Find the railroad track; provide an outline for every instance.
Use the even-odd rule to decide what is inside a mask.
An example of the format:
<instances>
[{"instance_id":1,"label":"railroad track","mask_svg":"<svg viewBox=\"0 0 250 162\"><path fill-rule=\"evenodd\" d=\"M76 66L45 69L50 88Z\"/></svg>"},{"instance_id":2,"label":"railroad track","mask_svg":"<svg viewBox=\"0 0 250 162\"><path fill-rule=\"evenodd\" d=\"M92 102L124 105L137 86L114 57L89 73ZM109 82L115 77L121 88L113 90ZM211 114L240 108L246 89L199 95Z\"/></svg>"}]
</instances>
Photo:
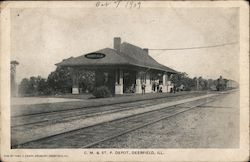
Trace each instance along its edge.
<instances>
[{"instance_id":1,"label":"railroad track","mask_svg":"<svg viewBox=\"0 0 250 162\"><path fill-rule=\"evenodd\" d=\"M195 94L195 93L191 96L186 95L188 94L183 94L177 95L171 98L172 97L165 98L149 99L145 101L138 101L127 103L112 104L104 106L99 107L95 107L81 108L67 110L50 112L26 115L22 116L13 116L11 119L11 128L15 129L15 128L23 126L23 127L27 126L28 127L31 125L35 125L39 126L51 124L59 122L64 122L70 120L76 120L80 118L85 118L97 115L108 114L106 113L111 113L137 108L141 108L154 105L156 102L159 103L163 103L167 101L169 101L178 100L180 97L187 96L183 98L194 97L199 95L201 94Z\"/></svg>"},{"instance_id":2,"label":"railroad track","mask_svg":"<svg viewBox=\"0 0 250 162\"><path fill-rule=\"evenodd\" d=\"M47 137L15 146L12 146L12 148L94 148L100 144L107 141L111 140L128 133L158 122L162 120L170 118L195 108L199 108L200 106L213 101L219 98L218 96L215 97L207 98L178 105L144 113L130 116L124 118L118 119L108 122L101 123L96 125L75 130Z\"/></svg>"}]
</instances>

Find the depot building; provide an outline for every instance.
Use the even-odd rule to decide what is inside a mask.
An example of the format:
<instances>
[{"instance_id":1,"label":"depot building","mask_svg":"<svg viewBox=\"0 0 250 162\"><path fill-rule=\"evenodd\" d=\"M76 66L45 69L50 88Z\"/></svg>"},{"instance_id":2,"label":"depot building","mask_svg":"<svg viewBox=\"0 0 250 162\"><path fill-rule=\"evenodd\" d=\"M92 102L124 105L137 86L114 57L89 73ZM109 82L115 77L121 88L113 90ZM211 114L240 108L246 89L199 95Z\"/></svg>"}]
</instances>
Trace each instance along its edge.
<instances>
[{"instance_id":1,"label":"depot building","mask_svg":"<svg viewBox=\"0 0 250 162\"><path fill-rule=\"evenodd\" d=\"M72 84L72 94L79 94L79 87L78 76L82 70L90 70L95 72L95 87L103 86L107 86L112 94L135 93L142 93L142 84L145 85L145 93L158 92L169 92L172 87L170 80L171 75L177 73L177 71L163 65L154 60L149 54L147 49L143 49L137 46L125 42L121 43L121 38L117 37L114 40L114 49L106 48L77 57L72 57L64 60L56 65L64 67L68 67L73 70L71 70L73 83ZM161 88L159 91L159 87Z\"/></svg>"}]
</instances>

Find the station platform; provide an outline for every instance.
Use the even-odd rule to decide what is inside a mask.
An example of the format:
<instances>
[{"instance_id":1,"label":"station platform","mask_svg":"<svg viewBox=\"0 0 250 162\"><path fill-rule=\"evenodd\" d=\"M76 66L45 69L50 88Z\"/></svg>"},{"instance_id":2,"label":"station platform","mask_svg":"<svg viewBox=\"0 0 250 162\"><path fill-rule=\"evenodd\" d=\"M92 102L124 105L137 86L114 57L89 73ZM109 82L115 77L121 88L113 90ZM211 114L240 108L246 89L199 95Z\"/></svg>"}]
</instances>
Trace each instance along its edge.
<instances>
[{"instance_id":1,"label":"station platform","mask_svg":"<svg viewBox=\"0 0 250 162\"><path fill-rule=\"evenodd\" d=\"M213 92L205 91L181 91L183 92L171 93L150 93L142 95L143 94L133 94L117 95L113 97L105 98L97 98L79 99L79 96L76 95L76 98L63 98L63 96L57 97L28 97L16 98L12 98L11 103L11 116L17 116L34 114L39 113L44 113L48 112L59 111L89 107L94 107L110 105L112 104L127 103L152 99L164 98L169 97L173 97L183 95L191 95L191 96L198 93L199 94L208 94Z\"/></svg>"}]
</instances>

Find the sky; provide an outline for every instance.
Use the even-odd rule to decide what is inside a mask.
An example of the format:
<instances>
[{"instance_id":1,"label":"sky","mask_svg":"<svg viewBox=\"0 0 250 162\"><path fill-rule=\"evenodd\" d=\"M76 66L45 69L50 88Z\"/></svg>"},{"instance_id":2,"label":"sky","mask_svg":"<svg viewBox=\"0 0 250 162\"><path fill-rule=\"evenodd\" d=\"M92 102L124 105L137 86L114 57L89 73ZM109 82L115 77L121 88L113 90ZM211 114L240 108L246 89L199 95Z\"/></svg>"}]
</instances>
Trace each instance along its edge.
<instances>
[{"instance_id":1,"label":"sky","mask_svg":"<svg viewBox=\"0 0 250 162\"><path fill-rule=\"evenodd\" d=\"M47 77L50 73L56 69L55 64L66 58L78 56L104 48L108 47L113 48L113 37L120 37L124 41L138 46L142 48L156 49L175 48L180 48L217 45L239 41L239 17L237 8L163 8L151 8L131 9L121 8L117 9L113 8L50 8L34 9L30 8L20 9L11 9L11 60L16 60L20 63L17 68L17 81L20 82L24 77L38 76ZM217 78L221 75L228 79L239 80L239 43L213 48L207 48L187 50L149 50L149 54L160 63L181 72L186 72L190 77Z\"/></svg>"}]
</instances>

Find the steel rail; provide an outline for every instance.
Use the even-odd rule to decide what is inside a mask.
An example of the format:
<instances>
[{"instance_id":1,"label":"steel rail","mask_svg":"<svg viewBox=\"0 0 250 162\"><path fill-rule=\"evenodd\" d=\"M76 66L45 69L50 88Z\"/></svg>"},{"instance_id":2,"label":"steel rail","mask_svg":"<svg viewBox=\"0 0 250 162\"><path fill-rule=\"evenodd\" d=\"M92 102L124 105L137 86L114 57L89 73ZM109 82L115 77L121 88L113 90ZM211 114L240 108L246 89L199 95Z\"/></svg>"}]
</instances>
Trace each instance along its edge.
<instances>
[{"instance_id":1,"label":"steel rail","mask_svg":"<svg viewBox=\"0 0 250 162\"><path fill-rule=\"evenodd\" d=\"M88 148L92 147L101 143L118 137L129 133L137 130L142 128L153 124L165 119L176 116L177 115L185 112L198 107L199 106L215 101L217 99L213 99L215 100L212 100L208 102L203 103L195 106L188 107L187 109L179 111L173 114L169 115L167 115L158 119L154 120L150 122L148 122L144 124L142 124L136 127L123 131L111 136L105 138L89 144L82 147L80 148Z\"/></svg>"},{"instance_id":2,"label":"steel rail","mask_svg":"<svg viewBox=\"0 0 250 162\"><path fill-rule=\"evenodd\" d=\"M83 146L83 147L80 148L88 148L99 144L100 143L110 140L128 133L139 129L147 126L158 122L165 119L175 116L179 114L198 107L207 103L212 102L217 99L214 99L208 102L209 101L207 101L197 105L189 107L184 107L183 106L184 110L178 111L176 113L169 115L169 114L165 116L155 120L148 122L127 130L117 133L113 135L100 140L94 142ZM41 141L43 140L52 138L57 136L64 135L72 133L79 131L95 126L104 124L109 122L105 122L101 123L83 128L62 133L53 135L32 141L27 142L25 143L12 146L12 148L18 148L21 146L23 146L29 143L33 143L37 141ZM145 112L140 114L137 114L122 118L123 120L126 119L140 115L145 115L159 111L163 110L163 109L174 110L177 106L182 105L183 105L183 103L174 106L162 108L162 109L154 110L149 112ZM116 119L111 122L114 122L122 119ZM207 99L205 100L214 98L214 96L213 97L205 98ZM192 101L191 102L187 102L187 103L191 103L196 101ZM203 100L205 99L200 99ZM24 146L23 148L25 148Z\"/></svg>"},{"instance_id":3,"label":"steel rail","mask_svg":"<svg viewBox=\"0 0 250 162\"><path fill-rule=\"evenodd\" d=\"M73 130L62 133L57 134L42 138L34 140L20 144L14 145L13 144L12 148L16 148L23 145L30 143L33 143L34 142L43 140L51 138L62 135L68 134L79 131L85 129L99 125L105 124L111 122L109 121L104 121L106 122L96 124L94 125L88 126L86 127ZM136 114L128 116L125 117L112 120L112 122L118 121L118 120L130 118L136 116L145 114L154 112L162 110L162 109L160 109L158 110L154 110L149 112L145 112L140 114ZM175 109L175 106L178 106L176 105L172 107L170 107L162 108L164 109L168 108L170 110Z\"/></svg>"}]
</instances>

